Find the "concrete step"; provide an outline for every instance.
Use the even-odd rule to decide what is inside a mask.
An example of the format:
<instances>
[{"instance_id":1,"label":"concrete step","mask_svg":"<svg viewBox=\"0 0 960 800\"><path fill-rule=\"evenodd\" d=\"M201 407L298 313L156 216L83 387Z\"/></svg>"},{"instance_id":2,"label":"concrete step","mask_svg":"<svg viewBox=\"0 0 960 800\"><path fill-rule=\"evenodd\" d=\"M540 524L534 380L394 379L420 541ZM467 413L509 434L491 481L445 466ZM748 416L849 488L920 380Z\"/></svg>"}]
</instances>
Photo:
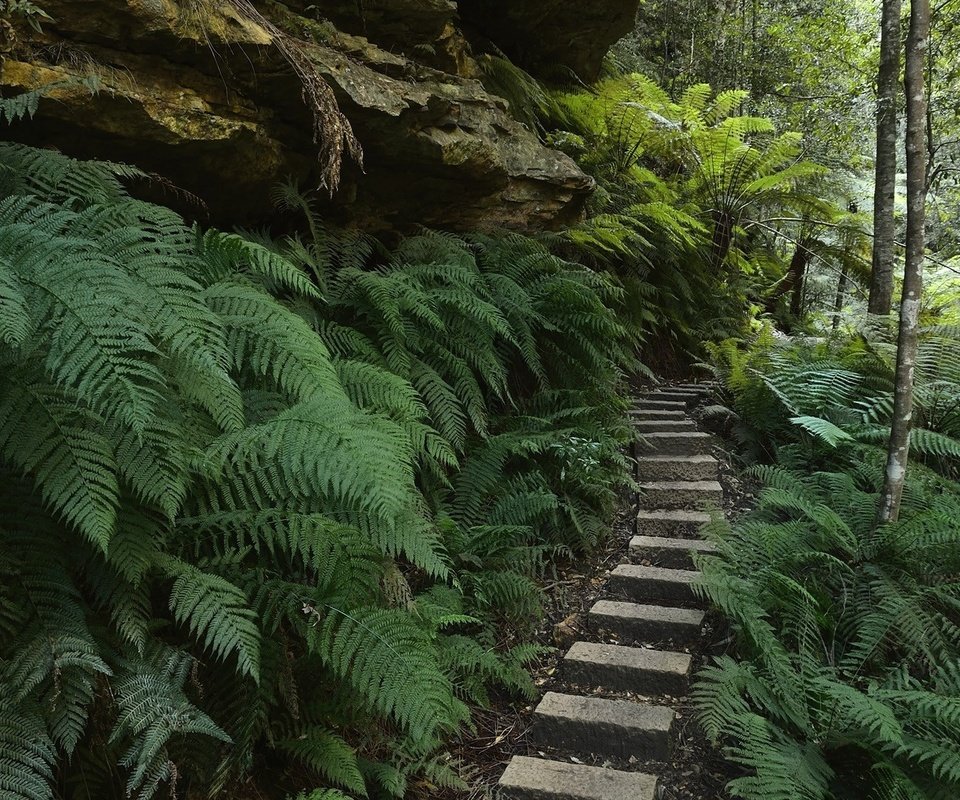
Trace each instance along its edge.
<instances>
[{"instance_id":1,"label":"concrete step","mask_svg":"<svg viewBox=\"0 0 960 800\"><path fill-rule=\"evenodd\" d=\"M663 481L641 482L639 486L639 503L641 508L656 509L704 509L720 507L723 496L722 488L718 481Z\"/></svg>"},{"instance_id":2,"label":"concrete step","mask_svg":"<svg viewBox=\"0 0 960 800\"><path fill-rule=\"evenodd\" d=\"M659 456L643 456L638 459L637 468L637 480L642 481L711 481L717 479L719 472L719 463L713 456L707 455L679 456L673 455L663 455Z\"/></svg>"},{"instance_id":3,"label":"concrete step","mask_svg":"<svg viewBox=\"0 0 960 800\"><path fill-rule=\"evenodd\" d=\"M563 678L570 683L616 691L629 691L644 695L664 694L674 696L682 696L687 692L691 658L689 654L635 647L577 641L564 656L562 671Z\"/></svg>"},{"instance_id":4,"label":"concrete step","mask_svg":"<svg viewBox=\"0 0 960 800\"><path fill-rule=\"evenodd\" d=\"M699 402L701 396L700 393L683 390L661 389L645 395L643 399L649 401L662 401L682 403L685 407L689 408L695 405Z\"/></svg>"},{"instance_id":5,"label":"concrete step","mask_svg":"<svg viewBox=\"0 0 960 800\"><path fill-rule=\"evenodd\" d=\"M699 536L701 527L711 521L708 512L671 509L655 509L651 510L641 509L637 515L637 532L642 535L672 538L694 538Z\"/></svg>"},{"instance_id":6,"label":"concrete step","mask_svg":"<svg viewBox=\"0 0 960 800\"><path fill-rule=\"evenodd\" d=\"M705 380L697 383L684 383L676 384L670 387L672 389L685 389L703 392L714 391L719 387L719 383L714 380Z\"/></svg>"},{"instance_id":7,"label":"concrete step","mask_svg":"<svg viewBox=\"0 0 960 800\"><path fill-rule=\"evenodd\" d=\"M650 410L675 411L686 412L686 402L680 401L668 401L653 399L642 398L637 401L635 406L637 410Z\"/></svg>"},{"instance_id":8,"label":"concrete step","mask_svg":"<svg viewBox=\"0 0 960 800\"><path fill-rule=\"evenodd\" d=\"M629 410L630 419L637 421L646 420L680 420L688 418L683 410L636 409Z\"/></svg>"},{"instance_id":9,"label":"concrete step","mask_svg":"<svg viewBox=\"0 0 960 800\"><path fill-rule=\"evenodd\" d=\"M693 455L710 454L713 444L713 437L707 433L695 431L683 431L679 432L670 432L648 433L642 434L640 452L644 455Z\"/></svg>"},{"instance_id":10,"label":"concrete step","mask_svg":"<svg viewBox=\"0 0 960 800\"><path fill-rule=\"evenodd\" d=\"M655 800L657 777L645 774L625 772L611 769L514 755L499 782L500 796L508 800Z\"/></svg>"},{"instance_id":11,"label":"concrete step","mask_svg":"<svg viewBox=\"0 0 960 800\"><path fill-rule=\"evenodd\" d=\"M662 420L637 420L633 422L633 427L642 434L650 433L674 431L697 431L696 423L688 419L674 419Z\"/></svg>"},{"instance_id":12,"label":"concrete step","mask_svg":"<svg viewBox=\"0 0 960 800\"><path fill-rule=\"evenodd\" d=\"M658 537L654 536L636 536L631 539L629 547L630 553L634 558L648 560L655 566L680 569L690 569L693 565L691 553L716 553L716 548L712 543L702 540Z\"/></svg>"},{"instance_id":13,"label":"concrete step","mask_svg":"<svg viewBox=\"0 0 960 800\"><path fill-rule=\"evenodd\" d=\"M632 601L687 605L699 602L692 589L692 583L700 577L700 573L695 571L627 564L616 567L610 574L608 588L613 593L621 595Z\"/></svg>"},{"instance_id":14,"label":"concrete step","mask_svg":"<svg viewBox=\"0 0 960 800\"><path fill-rule=\"evenodd\" d=\"M628 701L547 692L534 712L530 740L534 747L551 747L583 754L591 754L628 759L632 756L640 761L653 760L666 760L670 754L670 730L675 717L674 710L663 706L645 705Z\"/></svg>"},{"instance_id":15,"label":"concrete step","mask_svg":"<svg viewBox=\"0 0 960 800\"><path fill-rule=\"evenodd\" d=\"M697 609L687 609L655 605L645 605L628 602L601 600L594 604L587 615L592 628L610 632L627 641L648 642L662 642L671 641L680 646L692 645L699 639L705 613Z\"/></svg>"}]
</instances>

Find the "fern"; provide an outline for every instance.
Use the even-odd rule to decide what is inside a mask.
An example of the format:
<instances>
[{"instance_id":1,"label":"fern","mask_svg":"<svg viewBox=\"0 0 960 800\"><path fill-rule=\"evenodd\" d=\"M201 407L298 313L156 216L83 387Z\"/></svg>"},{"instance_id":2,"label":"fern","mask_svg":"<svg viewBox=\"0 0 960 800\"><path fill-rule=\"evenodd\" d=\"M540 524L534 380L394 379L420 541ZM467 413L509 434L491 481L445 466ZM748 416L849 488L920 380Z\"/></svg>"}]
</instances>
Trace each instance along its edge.
<instances>
[{"instance_id":1,"label":"fern","mask_svg":"<svg viewBox=\"0 0 960 800\"><path fill-rule=\"evenodd\" d=\"M774 342L768 330L747 343L731 341L713 349L719 375L726 380L739 416L737 432L760 442L770 452L775 441L780 448L797 438L796 428L804 431L831 450L844 443L852 452L864 449L853 444L879 445L889 438L889 420L893 412L893 352L887 345L885 334L866 330L862 338L848 340L840 338L816 344L796 342ZM933 327L921 334L920 351L925 367L917 372L914 426L911 437L916 462L935 469L948 478L958 474L958 444L957 406L950 398L958 396L958 383L950 366L950 354L956 349L956 339L950 339L950 332Z\"/></svg>"},{"instance_id":2,"label":"fern","mask_svg":"<svg viewBox=\"0 0 960 800\"><path fill-rule=\"evenodd\" d=\"M119 761L121 765L131 769L125 788L128 795L136 793L138 798L150 798L161 782L173 778L175 767L169 757L168 745L173 737L207 736L227 742L230 737L206 715L194 706L182 692L191 663L189 657L159 648L147 659L130 664L119 676L114 686L118 704L117 722L111 734L111 742L127 744L127 748Z\"/></svg>"},{"instance_id":3,"label":"fern","mask_svg":"<svg viewBox=\"0 0 960 800\"><path fill-rule=\"evenodd\" d=\"M338 676L351 682L361 696L369 698L383 713L392 716L411 733L414 741L431 741L443 727L452 727L466 719L466 709L451 699L448 681L435 665L430 643L423 634L404 614L387 610L358 610L348 613L330 608L325 615L308 605L306 611L311 619L310 646Z\"/></svg>"},{"instance_id":4,"label":"fern","mask_svg":"<svg viewBox=\"0 0 960 800\"><path fill-rule=\"evenodd\" d=\"M35 704L17 704L10 701L8 692L4 690L4 697L0 704L0 787L7 796L35 800L45 800L54 796L51 787L57 755L56 746L47 731L42 710Z\"/></svg>"},{"instance_id":5,"label":"fern","mask_svg":"<svg viewBox=\"0 0 960 800\"><path fill-rule=\"evenodd\" d=\"M170 595L170 608L176 622L188 624L192 635L203 641L205 647L217 657L223 659L228 653L236 656L241 674L249 675L255 680L259 679L260 632L257 628L254 615L248 607L247 599L243 592L219 576L204 573L193 566L170 558L162 558L158 564L174 581Z\"/></svg>"},{"instance_id":6,"label":"fern","mask_svg":"<svg viewBox=\"0 0 960 800\"><path fill-rule=\"evenodd\" d=\"M310 236L278 240L190 228L172 211L128 197L124 182L145 177L138 170L5 143L0 145L0 353L5 383L0 417L0 677L5 721L38 735L20 739L0 724L0 788L15 798L50 797L63 786L83 797L126 794L147 800L183 785L214 796L230 796L268 761L296 771L322 797L402 794L410 781L463 788L460 764L444 755L444 743L470 721L468 704L487 703L492 685L529 698L534 690L526 667L541 651L519 643L541 607L537 581L552 560L592 546L604 536L629 469L621 451L632 435L624 417L622 375L635 366L633 329L617 317L623 293L616 280L563 258L542 243L518 236L464 238L425 231L388 250L366 237L332 230L312 215L312 204L288 186L283 203L307 213Z\"/></svg>"},{"instance_id":7,"label":"fern","mask_svg":"<svg viewBox=\"0 0 960 800\"><path fill-rule=\"evenodd\" d=\"M322 729L311 728L303 731L296 739L285 740L278 743L279 748L287 752L307 765L330 781L362 796L367 797L364 779L360 771L354 750L337 735Z\"/></svg>"},{"instance_id":8,"label":"fern","mask_svg":"<svg viewBox=\"0 0 960 800\"><path fill-rule=\"evenodd\" d=\"M704 575L699 590L731 617L737 636L740 662L725 656L703 670L693 692L706 732L750 773L729 783L730 794L748 799L797 796L824 798L861 791L877 797L905 790L918 797L941 797L960 788L960 730L955 700L955 678L948 665L955 663L960 636L954 612L958 598L954 573L959 539L957 485L935 480L913 484L900 522L878 527L875 519L881 474L864 465L844 473L816 473L804 476L781 469L758 469L766 484L756 510L735 526L714 525L709 529L719 555L698 557Z\"/></svg>"}]
</instances>

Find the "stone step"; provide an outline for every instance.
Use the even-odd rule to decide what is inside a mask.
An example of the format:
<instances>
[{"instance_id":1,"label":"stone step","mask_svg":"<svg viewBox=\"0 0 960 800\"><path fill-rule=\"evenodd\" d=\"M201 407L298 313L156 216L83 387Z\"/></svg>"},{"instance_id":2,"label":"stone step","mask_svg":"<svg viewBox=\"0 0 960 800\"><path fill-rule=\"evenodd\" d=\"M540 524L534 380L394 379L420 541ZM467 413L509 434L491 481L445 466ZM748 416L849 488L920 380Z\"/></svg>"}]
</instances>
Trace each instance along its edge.
<instances>
[{"instance_id":1,"label":"stone step","mask_svg":"<svg viewBox=\"0 0 960 800\"><path fill-rule=\"evenodd\" d=\"M686 412L686 402L668 401L642 398L637 401L635 406L637 410L650 410L675 411Z\"/></svg>"},{"instance_id":2,"label":"stone step","mask_svg":"<svg viewBox=\"0 0 960 800\"><path fill-rule=\"evenodd\" d=\"M662 642L671 641L680 646L692 645L700 638L704 615L703 610L639 604L628 602L602 600L595 603L588 613L588 619L592 627L615 634L624 640L642 642Z\"/></svg>"},{"instance_id":3,"label":"stone step","mask_svg":"<svg viewBox=\"0 0 960 800\"><path fill-rule=\"evenodd\" d=\"M663 706L645 705L628 701L547 692L534 712L530 740L534 747L552 747L567 751L628 759L632 756L640 761L653 760L666 760L670 753L670 730L675 717L674 710Z\"/></svg>"},{"instance_id":4,"label":"stone step","mask_svg":"<svg viewBox=\"0 0 960 800\"><path fill-rule=\"evenodd\" d=\"M688 419L671 419L667 420L637 420L633 422L633 427L642 434L651 433L673 431L697 431L696 423Z\"/></svg>"},{"instance_id":5,"label":"stone step","mask_svg":"<svg viewBox=\"0 0 960 800\"><path fill-rule=\"evenodd\" d=\"M634 409L629 411L630 418L635 421L646 420L680 420L688 418L683 410Z\"/></svg>"},{"instance_id":6,"label":"stone step","mask_svg":"<svg viewBox=\"0 0 960 800\"><path fill-rule=\"evenodd\" d=\"M650 561L653 566L681 569L690 569L693 565L691 553L715 553L717 548L711 543L703 540L695 539L667 538L663 537L639 535L632 538L629 547L629 552L633 557Z\"/></svg>"},{"instance_id":7,"label":"stone step","mask_svg":"<svg viewBox=\"0 0 960 800\"><path fill-rule=\"evenodd\" d=\"M719 463L713 456L707 455L679 456L671 455L663 456L643 456L638 459L637 466L637 481L689 481L716 480L719 473Z\"/></svg>"},{"instance_id":8,"label":"stone step","mask_svg":"<svg viewBox=\"0 0 960 800\"><path fill-rule=\"evenodd\" d=\"M646 389L642 393L643 396L647 396L664 393L669 394L674 394L690 396L696 396L700 394L699 390L690 386L672 385L663 384L665 385L652 386Z\"/></svg>"},{"instance_id":9,"label":"stone step","mask_svg":"<svg viewBox=\"0 0 960 800\"><path fill-rule=\"evenodd\" d=\"M656 481L639 483L639 503L641 508L658 509L703 509L719 507L723 497L722 487L717 480L711 481Z\"/></svg>"},{"instance_id":10,"label":"stone step","mask_svg":"<svg viewBox=\"0 0 960 800\"><path fill-rule=\"evenodd\" d=\"M661 602L685 605L699 602L692 588L692 583L700 577L700 573L696 571L626 564L617 566L610 574L608 587L611 592L639 602Z\"/></svg>"},{"instance_id":11,"label":"stone step","mask_svg":"<svg viewBox=\"0 0 960 800\"><path fill-rule=\"evenodd\" d=\"M590 686L615 691L627 691L645 695L663 694L680 697L687 692L691 658L689 654L635 647L577 641L564 656L562 673L565 681L583 686Z\"/></svg>"},{"instance_id":12,"label":"stone step","mask_svg":"<svg viewBox=\"0 0 960 800\"><path fill-rule=\"evenodd\" d=\"M699 402L701 395L696 392L692 392L684 390L674 390L662 389L650 393L644 396L644 401L661 401L682 403L687 408L695 405Z\"/></svg>"},{"instance_id":13,"label":"stone step","mask_svg":"<svg viewBox=\"0 0 960 800\"><path fill-rule=\"evenodd\" d=\"M655 776L621 771L606 768L514 755L499 782L500 796L508 800L654 800L657 780Z\"/></svg>"},{"instance_id":14,"label":"stone step","mask_svg":"<svg viewBox=\"0 0 960 800\"><path fill-rule=\"evenodd\" d=\"M713 437L707 433L696 431L682 431L678 432L642 433L640 453L644 454L657 455L689 455L710 454L713 444Z\"/></svg>"},{"instance_id":15,"label":"stone step","mask_svg":"<svg viewBox=\"0 0 960 800\"><path fill-rule=\"evenodd\" d=\"M707 512L672 509L657 509L649 510L643 509L637 512L637 533L641 535L656 536L671 538L691 538L698 537L702 526L710 522L710 516Z\"/></svg>"},{"instance_id":16,"label":"stone step","mask_svg":"<svg viewBox=\"0 0 960 800\"><path fill-rule=\"evenodd\" d=\"M705 378L696 382L683 382L674 385L678 388L686 388L711 390L717 388L719 385L719 381L713 378Z\"/></svg>"}]
</instances>

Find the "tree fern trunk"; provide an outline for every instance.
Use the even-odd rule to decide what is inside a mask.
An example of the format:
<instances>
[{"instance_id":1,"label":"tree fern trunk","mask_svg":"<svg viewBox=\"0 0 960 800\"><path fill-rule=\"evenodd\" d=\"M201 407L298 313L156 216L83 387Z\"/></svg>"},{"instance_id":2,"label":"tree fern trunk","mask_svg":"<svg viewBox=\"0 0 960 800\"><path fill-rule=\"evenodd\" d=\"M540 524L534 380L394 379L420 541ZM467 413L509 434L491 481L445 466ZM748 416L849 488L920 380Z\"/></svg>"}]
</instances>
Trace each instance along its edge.
<instances>
[{"instance_id":1,"label":"tree fern trunk","mask_svg":"<svg viewBox=\"0 0 960 800\"><path fill-rule=\"evenodd\" d=\"M722 267L732 245L733 231L733 220L728 212L724 211L714 213L714 224L711 242L711 263L715 271Z\"/></svg>"},{"instance_id":2,"label":"tree fern trunk","mask_svg":"<svg viewBox=\"0 0 960 800\"><path fill-rule=\"evenodd\" d=\"M847 290L848 276L848 267L843 264L838 281L837 290L834 306L834 314L832 322L832 330L838 330L840 322L840 317Z\"/></svg>"},{"instance_id":3,"label":"tree fern trunk","mask_svg":"<svg viewBox=\"0 0 960 800\"><path fill-rule=\"evenodd\" d=\"M885 486L882 497L880 515L881 521L895 521L898 517L909 454L913 404L913 389L918 337L919 314L922 289L922 270L925 246L926 157L926 112L927 102L924 70L929 42L930 20L930 0L912 0L909 36L906 51L905 89L907 101L906 161L907 165L907 216L906 261L900 312L900 323L895 384L894 412L891 428Z\"/></svg>"},{"instance_id":4,"label":"tree fern trunk","mask_svg":"<svg viewBox=\"0 0 960 800\"><path fill-rule=\"evenodd\" d=\"M900 63L900 28L901 0L883 0L882 6L880 67L878 73L876 175L874 206L874 235L871 279L868 308L874 314L889 314L891 309L893 284L894 244L894 208L897 162L897 106Z\"/></svg>"},{"instance_id":5,"label":"tree fern trunk","mask_svg":"<svg viewBox=\"0 0 960 800\"><path fill-rule=\"evenodd\" d=\"M794 319L799 320L803 313L803 301L804 287L807 267L810 260L810 250L801 239L797 244L795 252L791 262L789 283L791 291L790 314Z\"/></svg>"}]
</instances>

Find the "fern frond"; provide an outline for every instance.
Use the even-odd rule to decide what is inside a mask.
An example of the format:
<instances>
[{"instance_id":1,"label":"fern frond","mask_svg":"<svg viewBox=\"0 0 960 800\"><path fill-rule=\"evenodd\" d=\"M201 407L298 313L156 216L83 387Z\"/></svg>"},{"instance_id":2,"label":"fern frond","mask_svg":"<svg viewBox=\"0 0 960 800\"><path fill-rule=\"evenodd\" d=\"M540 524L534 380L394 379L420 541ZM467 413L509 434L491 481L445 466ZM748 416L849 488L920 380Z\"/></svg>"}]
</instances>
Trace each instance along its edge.
<instances>
[{"instance_id":1,"label":"fern frond","mask_svg":"<svg viewBox=\"0 0 960 800\"><path fill-rule=\"evenodd\" d=\"M407 730L415 743L433 740L444 729L448 729L466 720L466 710L453 696L449 680L437 668L432 644L404 613L390 610L354 610L347 612L332 608L308 609L313 620L309 628L309 645L338 677L349 682L363 702L394 719Z\"/></svg>"},{"instance_id":2,"label":"fern frond","mask_svg":"<svg viewBox=\"0 0 960 800\"><path fill-rule=\"evenodd\" d=\"M206 737L228 743L231 738L205 714L195 707L182 692L192 663L186 654L158 647L146 659L130 662L118 674L113 686L118 706L117 722L110 736L110 742L128 745L119 763L130 770L126 785L127 796L137 795L138 800L151 800L161 782L169 780L175 767L169 756L167 746L177 737Z\"/></svg>"},{"instance_id":3,"label":"fern frond","mask_svg":"<svg viewBox=\"0 0 960 800\"><path fill-rule=\"evenodd\" d=\"M176 621L187 626L192 634L218 659L223 659L229 654L236 655L239 672L250 676L255 681L259 681L260 657L260 634L253 611L249 608L248 599L241 590L218 575L203 572L192 565L176 559L164 556L157 559L160 568L174 580L169 599L170 608Z\"/></svg>"},{"instance_id":4,"label":"fern frond","mask_svg":"<svg viewBox=\"0 0 960 800\"><path fill-rule=\"evenodd\" d=\"M8 393L0 403L0 449L8 461L33 478L46 502L97 547L105 552L114 533L119 499L119 488L114 451L95 415L78 404L76 398L42 382L30 381L27 375L17 393Z\"/></svg>"},{"instance_id":5,"label":"fern frond","mask_svg":"<svg viewBox=\"0 0 960 800\"><path fill-rule=\"evenodd\" d=\"M354 751L344 740L332 732L316 727L310 727L303 731L294 739L281 740L277 743L277 747L299 760L329 781L363 797L367 796L365 785Z\"/></svg>"},{"instance_id":6,"label":"fern frond","mask_svg":"<svg viewBox=\"0 0 960 800\"><path fill-rule=\"evenodd\" d=\"M52 788L56 758L56 747L48 733L41 709L34 703L16 704L10 700L12 694L10 685L0 684L3 688L0 698L0 791L12 800L52 800L54 796Z\"/></svg>"}]
</instances>

